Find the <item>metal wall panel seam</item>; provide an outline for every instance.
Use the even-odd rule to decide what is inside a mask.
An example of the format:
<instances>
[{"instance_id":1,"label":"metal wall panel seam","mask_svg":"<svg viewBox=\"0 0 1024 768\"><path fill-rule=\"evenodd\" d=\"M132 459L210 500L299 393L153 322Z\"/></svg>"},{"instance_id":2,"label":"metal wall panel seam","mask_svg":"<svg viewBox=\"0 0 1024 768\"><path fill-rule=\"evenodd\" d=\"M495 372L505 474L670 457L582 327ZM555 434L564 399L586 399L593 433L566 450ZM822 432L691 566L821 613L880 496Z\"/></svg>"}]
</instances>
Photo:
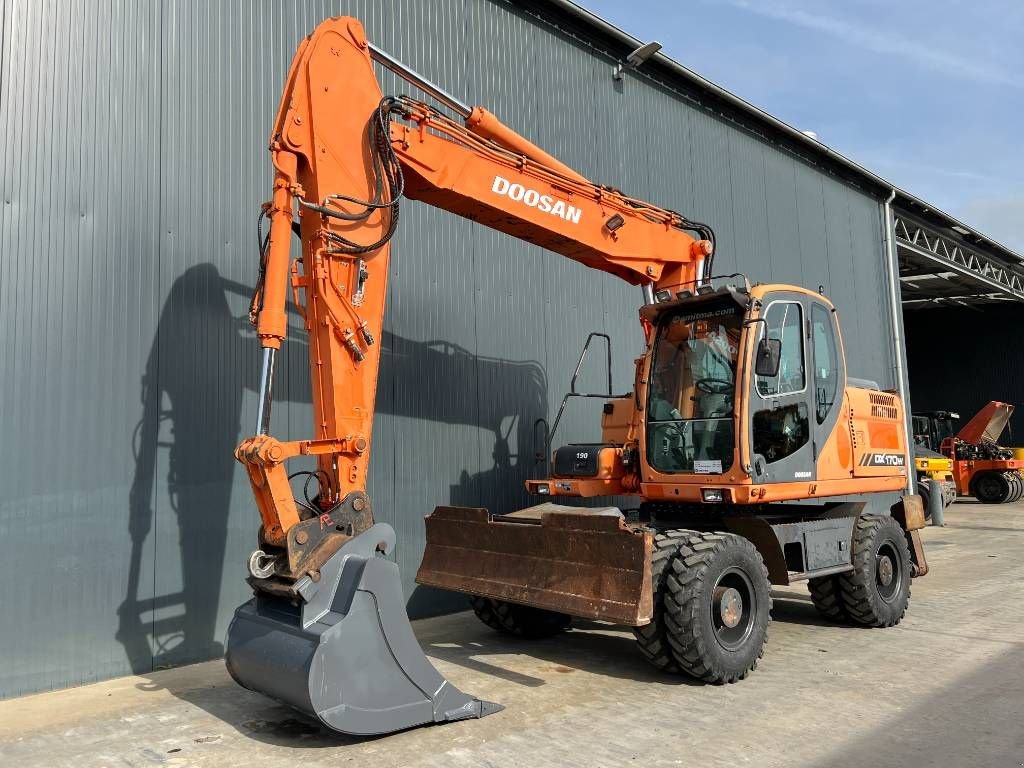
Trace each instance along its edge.
<instances>
[{"instance_id":1,"label":"metal wall panel seam","mask_svg":"<svg viewBox=\"0 0 1024 768\"><path fill-rule=\"evenodd\" d=\"M160 0L158 20L157 85L157 177L156 181L157 197L157 236L155 240L155 273L158 286L164 273L163 248L164 217L167 210L164 200L164 156L166 127L164 117L165 82L164 77L165 51L165 16L168 0ZM153 306L154 346L156 350L155 363L158 392L163 391L159 384L162 378L161 353L159 340L161 311L160 298L168 295L166 290L158 287L158 300ZM157 616L155 601L157 593L159 552L154 543L152 562L150 625L150 635L155 639ZM152 498L152 519L149 531L157 531L159 509L158 484L154 481L151 488ZM155 670L155 654L151 643L151 668ZM155 461L154 472L159 463Z\"/></svg>"}]
</instances>

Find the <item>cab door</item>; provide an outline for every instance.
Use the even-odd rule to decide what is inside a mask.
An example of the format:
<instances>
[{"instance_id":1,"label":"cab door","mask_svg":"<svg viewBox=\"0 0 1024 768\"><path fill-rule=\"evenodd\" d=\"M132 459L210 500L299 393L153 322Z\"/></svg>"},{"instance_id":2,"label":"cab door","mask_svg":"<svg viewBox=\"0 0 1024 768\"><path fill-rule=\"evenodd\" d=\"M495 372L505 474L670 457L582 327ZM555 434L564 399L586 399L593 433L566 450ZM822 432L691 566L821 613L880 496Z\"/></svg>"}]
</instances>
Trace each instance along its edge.
<instances>
[{"instance_id":1,"label":"cab door","mask_svg":"<svg viewBox=\"0 0 1024 768\"><path fill-rule=\"evenodd\" d=\"M815 461L820 457L827 442L835 430L840 419L845 390L846 374L842 344L835 310L822 301L813 299L808 302L809 308L809 336L812 370L809 376L809 384L812 388L812 438ZM837 452L832 462L825 461L824 468L818 466L816 479L823 480L848 477L848 468Z\"/></svg>"},{"instance_id":2,"label":"cab door","mask_svg":"<svg viewBox=\"0 0 1024 768\"><path fill-rule=\"evenodd\" d=\"M766 295L761 316L765 322L757 322L757 343L766 336L779 341L781 345L779 369L775 376L751 375L750 412L750 434L752 477L755 483L771 483L813 481L815 477L815 443L812 432L815 416L811 345L808 337L810 308L807 296L793 292L779 292Z\"/></svg>"}]
</instances>

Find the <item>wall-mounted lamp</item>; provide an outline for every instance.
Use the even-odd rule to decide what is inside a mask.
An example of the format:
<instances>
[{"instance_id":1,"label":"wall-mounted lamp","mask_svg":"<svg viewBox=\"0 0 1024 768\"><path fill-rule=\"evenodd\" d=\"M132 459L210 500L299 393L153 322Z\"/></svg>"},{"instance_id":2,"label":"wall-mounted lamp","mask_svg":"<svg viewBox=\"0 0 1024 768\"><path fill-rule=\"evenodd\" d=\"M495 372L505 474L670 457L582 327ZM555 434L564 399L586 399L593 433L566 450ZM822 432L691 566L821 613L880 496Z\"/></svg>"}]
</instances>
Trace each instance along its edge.
<instances>
[{"instance_id":1,"label":"wall-mounted lamp","mask_svg":"<svg viewBox=\"0 0 1024 768\"><path fill-rule=\"evenodd\" d=\"M613 80L619 80L623 79L626 68L633 69L637 68L662 49L662 44L657 41L651 41L637 48L628 55L625 65L620 62L613 70Z\"/></svg>"}]
</instances>

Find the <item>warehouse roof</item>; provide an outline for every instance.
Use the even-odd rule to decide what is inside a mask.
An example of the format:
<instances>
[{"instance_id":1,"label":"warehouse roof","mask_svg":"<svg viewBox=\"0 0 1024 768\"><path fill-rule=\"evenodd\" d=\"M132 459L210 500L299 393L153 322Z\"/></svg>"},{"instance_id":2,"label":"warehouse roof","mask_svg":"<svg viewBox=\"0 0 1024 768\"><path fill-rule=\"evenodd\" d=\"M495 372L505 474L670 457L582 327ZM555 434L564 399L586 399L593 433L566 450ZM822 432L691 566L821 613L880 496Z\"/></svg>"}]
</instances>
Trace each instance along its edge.
<instances>
[{"instance_id":1,"label":"warehouse roof","mask_svg":"<svg viewBox=\"0 0 1024 768\"><path fill-rule=\"evenodd\" d=\"M812 137L762 110L661 53L656 53L643 64L643 74L685 95L699 95L700 101L808 162L824 167L885 199L894 194L893 205L918 221L929 234L927 248L918 249L916 243L901 243L901 260L912 262L915 274L919 279L929 263L935 271L935 276L952 275L976 288L1005 293L1007 298L1024 300L1024 256L958 219L890 182ZM621 60L644 43L602 18L568 0L514 0L519 4L564 32L600 50L614 60ZM942 254L958 247L957 260L950 261ZM943 248L933 249L931 244L942 240ZM959 269L958 260L964 261L964 269Z\"/></svg>"}]
</instances>

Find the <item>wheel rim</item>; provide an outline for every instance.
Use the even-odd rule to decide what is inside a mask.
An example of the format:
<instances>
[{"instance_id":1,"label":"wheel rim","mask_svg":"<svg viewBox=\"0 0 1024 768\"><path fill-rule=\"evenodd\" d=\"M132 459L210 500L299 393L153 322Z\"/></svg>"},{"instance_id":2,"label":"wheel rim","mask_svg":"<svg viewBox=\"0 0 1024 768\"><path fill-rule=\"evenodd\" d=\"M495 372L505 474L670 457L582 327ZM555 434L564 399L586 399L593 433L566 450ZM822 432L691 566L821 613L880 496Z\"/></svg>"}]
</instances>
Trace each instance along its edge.
<instances>
[{"instance_id":1,"label":"wheel rim","mask_svg":"<svg viewBox=\"0 0 1024 768\"><path fill-rule=\"evenodd\" d=\"M904 577L900 559L895 547L891 543L887 542L881 545L876 556L875 582L878 594L886 602L894 602L899 595Z\"/></svg>"},{"instance_id":2,"label":"wheel rim","mask_svg":"<svg viewBox=\"0 0 1024 768\"><path fill-rule=\"evenodd\" d=\"M751 581L743 571L734 567L727 570L718 578L711 593L710 609L712 622L718 643L727 651L737 651L750 637L754 625L758 607L757 600Z\"/></svg>"}]
</instances>

